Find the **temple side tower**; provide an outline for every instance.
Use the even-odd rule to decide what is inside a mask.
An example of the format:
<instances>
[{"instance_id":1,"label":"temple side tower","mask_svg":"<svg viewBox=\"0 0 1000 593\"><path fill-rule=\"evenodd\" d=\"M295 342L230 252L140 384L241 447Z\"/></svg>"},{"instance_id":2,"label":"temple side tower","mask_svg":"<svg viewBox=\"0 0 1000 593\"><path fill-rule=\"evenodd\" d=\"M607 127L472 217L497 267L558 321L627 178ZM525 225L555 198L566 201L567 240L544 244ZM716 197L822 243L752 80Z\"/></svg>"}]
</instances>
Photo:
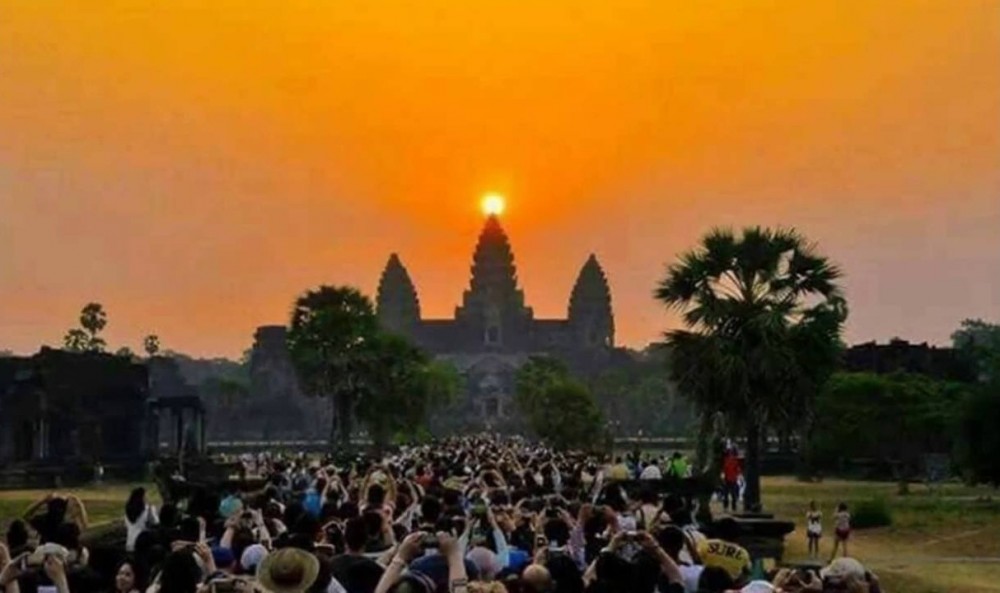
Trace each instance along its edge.
<instances>
[{"instance_id":1,"label":"temple side tower","mask_svg":"<svg viewBox=\"0 0 1000 593\"><path fill-rule=\"evenodd\" d=\"M579 343L592 346L614 347L614 321L610 289L605 273L595 255L592 254L582 267L571 294L568 311L568 320Z\"/></svg>"},{"instance_id":2,"label":"temple side tower","mask_svg":"<svg viewBox=\"0 0 1000 593\"><path fill-rule=\"evenodd\" d=\"M421 320L421 315L419 299L415 286L407 270L397 254L393 253L390 257L385 267L380 280L376 299L377 315L382 325L389 330L406 335L412 335Z\"/></svg>"}]
</instances>

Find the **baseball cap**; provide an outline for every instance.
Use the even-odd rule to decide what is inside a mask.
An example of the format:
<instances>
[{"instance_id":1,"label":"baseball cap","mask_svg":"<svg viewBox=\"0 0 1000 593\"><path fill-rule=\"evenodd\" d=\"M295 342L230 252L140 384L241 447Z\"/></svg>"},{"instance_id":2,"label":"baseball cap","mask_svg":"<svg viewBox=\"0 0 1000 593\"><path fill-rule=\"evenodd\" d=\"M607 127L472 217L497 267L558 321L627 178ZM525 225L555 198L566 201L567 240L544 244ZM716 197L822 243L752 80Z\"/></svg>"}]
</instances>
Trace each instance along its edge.
<instances>
[{"instance_id":1,"label":"baseball cap","mask_svg":"<svg viewBox=\"0 0 1000 593\"><path fill-rule=\"evenodd\" d=\"M256 569L268 554L268 550L261 544L254 544L247 547L242 553L240 563L244 571L256 571Z\"/></svg>"},{"instance_id":2,"label":"baseball cap","mask_svg":"<svg viewBox=\"0 0 1000 593\"><path fill-rule=\"evenodd\" d=\"M219 512L222 517L227 519L239 512L243 509L243 502L237 496L229 495L220 502Z\"/></svg>"},{"instance_id":3,"label":"baseball cap","mask_svg":"<svg viewBox=\"0 0 1000 593\"><path fill-rule=\"evenodd\" d=\"M212 546L211 552L215 565L220 568L229 567L235 562L235 557L233 552L230 548L218 546Z\"/></svg>"}]
</instances>

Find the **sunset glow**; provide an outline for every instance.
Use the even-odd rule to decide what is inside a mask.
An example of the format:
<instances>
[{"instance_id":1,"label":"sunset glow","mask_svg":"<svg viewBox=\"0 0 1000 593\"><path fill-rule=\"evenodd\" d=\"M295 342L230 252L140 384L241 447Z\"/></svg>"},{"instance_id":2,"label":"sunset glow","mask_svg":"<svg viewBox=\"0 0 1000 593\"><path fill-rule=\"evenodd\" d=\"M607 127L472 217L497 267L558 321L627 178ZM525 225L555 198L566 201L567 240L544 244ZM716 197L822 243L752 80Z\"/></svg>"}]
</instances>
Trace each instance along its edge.
<instances>
[{"instance_id":1,"label":"sunset glow","mask_svg":"<svg viewBox=\"0 0 1000 593\"><path fill-rule=\"evenodd\" d=\"M468 282L470 258L482 225L483 193L499 191L512 200L502 222L516 252L519 281L538 318L563 316L580 261L598 255L615 294L616 335L622 344L642 347L679 322L650 296L665 267L713 226L794 226L844 269L850 312L846 341L893 338L944 343L963 317L1000 318L1000 2L992 0L858 0L837 2L481 1L150 0L138 3L9 1L0 12L0 348L33 353L42 344L58 345L84 303L97 300L108 310L107 341L139 351L143 334L158 333L165 348L197 354L237 356L250 345L257 325L285 322L296 295L320 284L352 284L373 295L387 254L399 252L420 288L421 310L429 317L449 317Z\"/></svg>"},{"instance_id":2,"label":"sunset glow","mask_svg":"<svg viewBox=\"0 0 1000 593\"><path fill-rule=\"evenodd\" d=\"M501 195L494 193L485 195L482 201L482 209L485 215L490 216L501 216L505 210L506 204L505 198Z\"/></svg>"}]
</instances>

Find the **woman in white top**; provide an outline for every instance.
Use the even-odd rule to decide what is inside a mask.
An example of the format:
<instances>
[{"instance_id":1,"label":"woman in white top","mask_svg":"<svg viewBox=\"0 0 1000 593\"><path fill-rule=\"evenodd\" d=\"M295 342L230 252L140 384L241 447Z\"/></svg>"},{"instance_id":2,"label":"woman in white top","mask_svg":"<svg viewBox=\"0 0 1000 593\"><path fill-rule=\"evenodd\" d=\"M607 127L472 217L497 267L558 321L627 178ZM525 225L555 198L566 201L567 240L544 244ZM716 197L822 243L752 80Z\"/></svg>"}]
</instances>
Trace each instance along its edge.
<instances>
[{"instance_id":1,"label":"woman in white top","mask_svg":"<svg viewBox=\"0 0 1000 593\"><path fill-rule=\"evenodd\" d=\"M132 491L125 505L125 516L124 520L127 532L126 537L126 552L133 552L137 538L144 531L150 527L158 526L159 520L155 508L147 503L145 497L145 488L139 487Z\"/></svg>"},{"instance_id":2,"label":"woman in white top","mask_svg":"<svg viewBox=\"0 0 1000 593\"><path fill-rule=\"evenodd\" d=\"M819 557L819 542L822 536L822 512L818 510L815 501L811 501L809 509L806 515L806 522L807 524L806 531L808 542L808 550L810 559Z\"/></svg>"}]
</instances>

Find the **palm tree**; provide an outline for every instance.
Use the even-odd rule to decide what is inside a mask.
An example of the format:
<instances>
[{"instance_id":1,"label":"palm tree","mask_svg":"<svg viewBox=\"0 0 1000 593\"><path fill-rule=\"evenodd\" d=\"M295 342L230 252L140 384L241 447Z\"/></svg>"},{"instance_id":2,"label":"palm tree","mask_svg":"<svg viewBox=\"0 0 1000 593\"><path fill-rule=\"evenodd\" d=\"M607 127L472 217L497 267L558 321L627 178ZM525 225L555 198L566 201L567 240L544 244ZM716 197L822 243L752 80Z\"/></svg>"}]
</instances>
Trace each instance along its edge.
<instances>
[{"instance_id":1,"label":"palm tree","mask_svg":"<svg viewBox=\"0 0 1000 593\"><path fill-rule=\"evenodd\" d=\"M151 334L144 337L143 342L143 347L149 358L155 357L160 351L160 341L158 336L154 334Z\"/></svg>"},{"instance_id":2,"label":"palm tree","mask_svg":"<svg viewBox=\"0 0 1000 593\"><path fill-rule=\"evenodd\" d=\"M681 311L686 329L668 332L667 340L672 349L672 374L682 392L692 399L705 417L721 413L729 428L743 430L746 437L746 479L745 508L756 511L760 504L760 445L768 426L786 427L808 420L812 396L833 370L840 347L840 329L846 317L846 306L837 282L842 273L793 230L752 228L745 228L738 237L729 229L716 229L707 234L696 249L682 255L679 262L672 264L654 294L668 308Z\"/></svg>"},{"instance_id":3,"label":"palm tree","mask_svg":"<svg viewBox=\"0 0 1000 593\"><path fill-rule=\"evenodd\" d=\"M87 304L81 311L80 320L80 325L89 335L89 342L86 350L93 352L103 352L106 345L105 340L98 335L107 326L107 315L101 304L92 302Z\"/></svg>"}]
</instances>

